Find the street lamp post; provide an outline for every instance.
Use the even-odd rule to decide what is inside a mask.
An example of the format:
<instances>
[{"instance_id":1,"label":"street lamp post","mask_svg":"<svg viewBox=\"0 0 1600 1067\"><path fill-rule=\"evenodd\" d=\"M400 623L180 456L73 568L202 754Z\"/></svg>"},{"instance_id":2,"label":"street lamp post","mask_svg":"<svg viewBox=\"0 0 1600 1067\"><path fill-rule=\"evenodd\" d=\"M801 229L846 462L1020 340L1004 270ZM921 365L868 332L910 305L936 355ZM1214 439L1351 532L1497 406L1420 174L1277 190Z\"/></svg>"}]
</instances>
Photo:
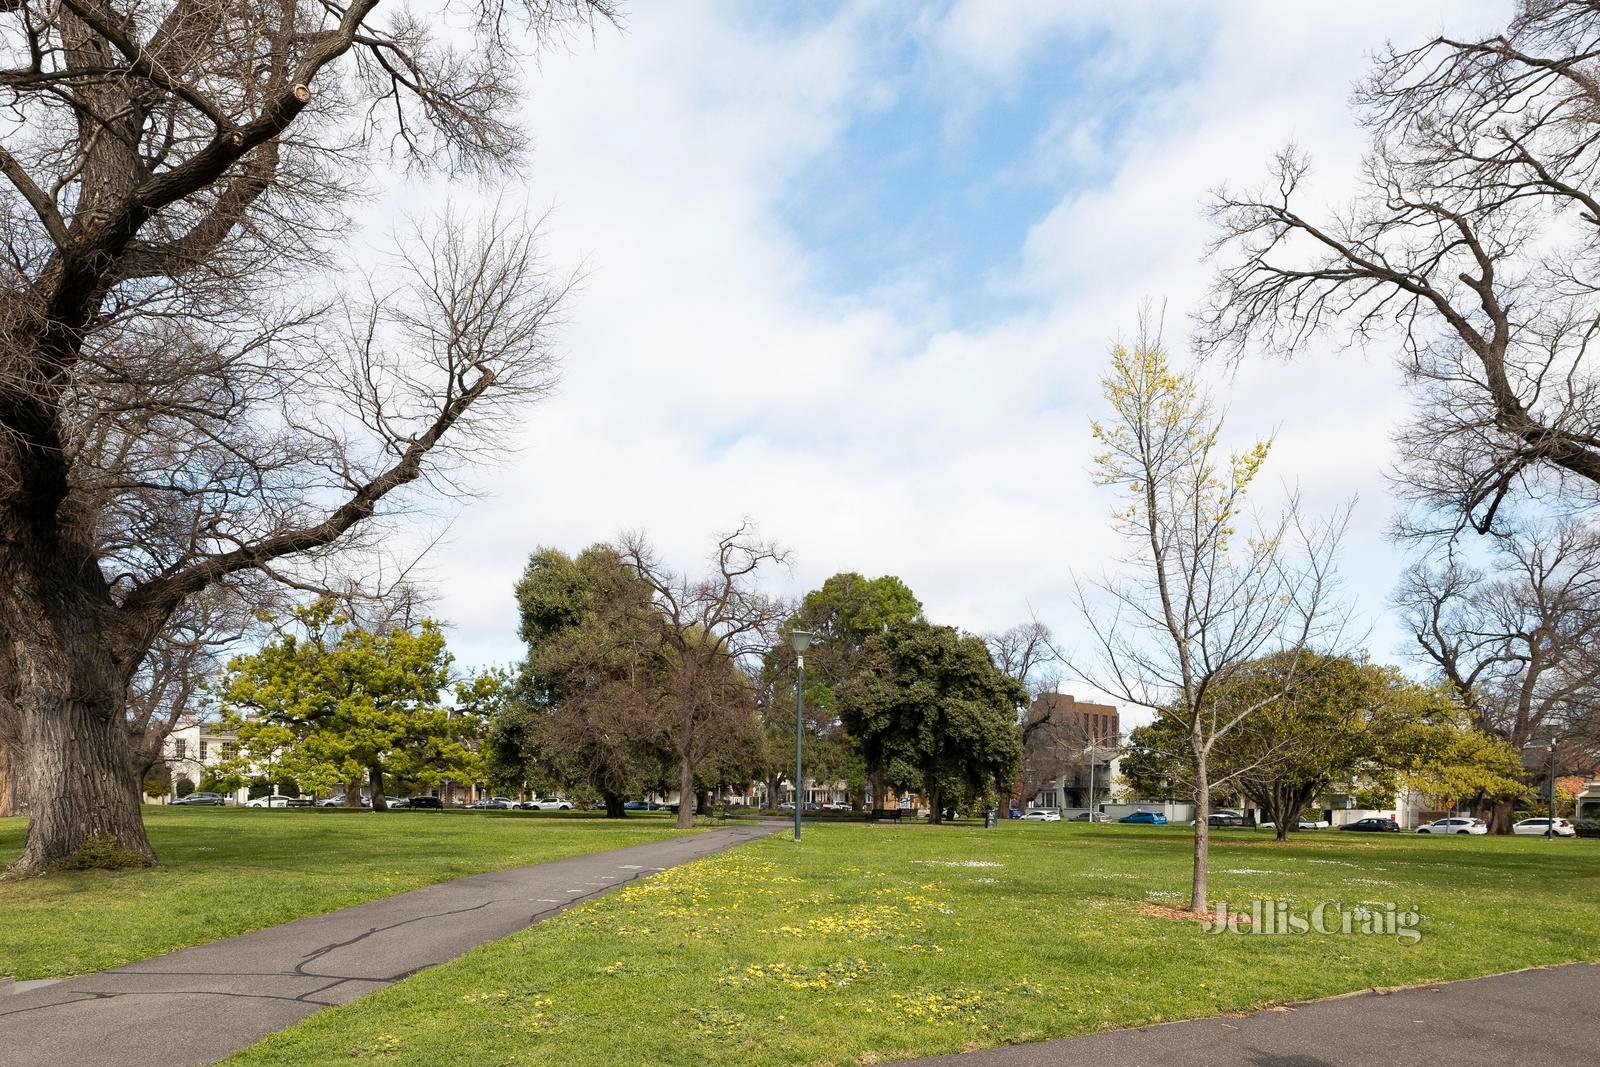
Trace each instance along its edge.
<instances>
[{"instance_id":1,"label":"street lamp post","mask_svg":"<svg viewBox=\"0 0 1600 1067\"><path fill-rule=\"evenodd\" d=\"M793 630L790 635L790 642L797 658L795 755L794 810L794 841L798 843L801 839L803 764L803 700L804 678L804 654L812 642L813 633L802 630Z\"/></svg>"},{"instance_id":2,"label":"street lamp post","mask_svg":"<svg viewBox=\"0 0 1600 1067\"><path fill-rule=\"evenodd\" d=\"M1549 816L1546 833L1547 839L1553 841L1555 837L1556 799L1556 771L1557 739L1552 736L1550 740L1550 759L1548 787L1549 791L1548 798L1549 802L1548 809Z\"/></svg>"},{"instance_id":3,"label":"street lamp post","mask_svg":"<svg viewBox=\"0 0 1600 1067\"><path fill-rule=\"evenodd\" d=\"M1545 835L1548 840L1555 840L1556 800L1556 769L1558 736L1551 734L1544 743L1548 746L1549 752L1548 785L1548 820ZM1538 748L1533 742L1524 745L1524 753L1530 748ZM1528 766L1528 758L1524 755L1524 767Z\"/></svg>"}]
</instances>

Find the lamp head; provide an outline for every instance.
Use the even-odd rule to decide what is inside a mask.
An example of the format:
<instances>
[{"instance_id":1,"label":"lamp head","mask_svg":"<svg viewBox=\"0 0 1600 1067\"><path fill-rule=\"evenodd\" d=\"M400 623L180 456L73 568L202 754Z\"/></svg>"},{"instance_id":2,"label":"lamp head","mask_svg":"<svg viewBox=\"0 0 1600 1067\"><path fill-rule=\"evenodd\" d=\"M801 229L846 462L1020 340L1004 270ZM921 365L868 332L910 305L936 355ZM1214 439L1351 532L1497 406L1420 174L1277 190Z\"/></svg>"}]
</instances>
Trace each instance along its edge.
<instances>
[{"instance_id":1,"label":"lamp head","mask_svg":"<svg viewBox=\"0 0 1600 1067\"><path fill-rule=\"evenodd\" d=\"M812 643L814 635L809 631L796 629L790 632L790 644L797 655L803 656Z\"/></svg>"}]
</instances>

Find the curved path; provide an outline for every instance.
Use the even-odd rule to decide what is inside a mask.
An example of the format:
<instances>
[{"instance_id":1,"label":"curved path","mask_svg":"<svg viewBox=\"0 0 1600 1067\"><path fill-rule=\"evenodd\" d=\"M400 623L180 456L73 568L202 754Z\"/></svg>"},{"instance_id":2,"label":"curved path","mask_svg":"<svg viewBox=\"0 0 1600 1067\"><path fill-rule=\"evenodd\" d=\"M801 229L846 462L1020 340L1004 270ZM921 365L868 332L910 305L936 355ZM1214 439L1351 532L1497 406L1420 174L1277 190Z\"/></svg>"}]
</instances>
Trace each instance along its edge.
<instances>
[{"instance_id":1,"label":"curved path","mask_svg":"<svg viewBox=\"0 0 1600 1067\"><path fill-rule=\"evenodd\" d=\"M776 832L784 824L766 823L734 826L626 848L467 877L81 977L51 982L15 983L10 995L0 995L0 1064L39 1067L178 1065L213 1063L329 1005L346 1003L628 882Z\"/></svg>"},{"instance_id":2,"label":"curved path","mask_svg":"<svg viewBox=\"0 0 1600 1067\"><path fill-rule=\"evenodd\" d=\"M1099 1067L1426 1067L1441 1065L1593 1064L1600 1045L1600 964L1580 963L1382 992L1372 991L1286 1006L1241 1017L1216 1017L904 1062L904 1067L1055 1067L1089 1064Z\"/></svg>"}]
</instances>

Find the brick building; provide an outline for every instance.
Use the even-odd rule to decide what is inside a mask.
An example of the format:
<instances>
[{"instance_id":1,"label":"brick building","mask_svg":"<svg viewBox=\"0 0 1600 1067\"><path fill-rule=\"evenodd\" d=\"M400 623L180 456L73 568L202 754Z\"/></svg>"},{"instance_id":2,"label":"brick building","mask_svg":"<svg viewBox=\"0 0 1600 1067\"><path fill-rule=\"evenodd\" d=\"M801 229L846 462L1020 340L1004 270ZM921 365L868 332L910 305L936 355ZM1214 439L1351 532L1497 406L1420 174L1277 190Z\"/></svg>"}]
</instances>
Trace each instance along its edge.
<instances>
[{"instance_id":1,"label":"brick building","mask_svg":"<svg viewBox=\"0 0 1600 1067\"><path fill-rule=\"evenodd\" d=\"M1113 706L1078 700L1070 694L1044 693L1033 701L1023 719L1024 743L1023 772L1018 796L1024 806L1056 808L1098 808L1108 798L1109 786L1118 769L1116 750L1122 738L1119 711Z\"/></svg>"}]
</instances>

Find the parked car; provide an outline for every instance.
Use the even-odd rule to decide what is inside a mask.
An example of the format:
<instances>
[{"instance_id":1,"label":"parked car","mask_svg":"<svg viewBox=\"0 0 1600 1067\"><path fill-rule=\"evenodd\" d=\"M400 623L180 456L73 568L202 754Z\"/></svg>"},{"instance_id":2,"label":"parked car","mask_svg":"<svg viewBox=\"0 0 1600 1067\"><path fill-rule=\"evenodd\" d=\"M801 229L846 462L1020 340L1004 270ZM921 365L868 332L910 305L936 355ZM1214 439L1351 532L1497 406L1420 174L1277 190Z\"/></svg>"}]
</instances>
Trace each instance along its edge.
<instances>
[{"instance_id":1,"label":"parked car","mask_svg":"<svg viewBox=\"0 0 1600 1067\"><path fill-rule=\"evenodd\" d=\"M1488 833L1488 826L1482 819L1462 817L1447 817L1418 827L1417 832L1425 834L1462 834L1483 835Z\"/></svg>"},{"instance_id":2,"label":"parked car","mask_svg":"<svg viewBox=\"0 0 1600 1067\"><path fill-rule=\"evenodd\" d=\"M317 802L317 807L326 807L330 808L347 806L347 801L343 793ZM366 808L371 806L370 798L364 796L360 798L360 806Z\"/></svg>"},{"instance_id":3,"label":"parked car","mask_svg":"<svg viewBox=\"0 0 1600 1067\"><path fill-rule=\"evenodd\" d=\"M1031 809L1022 815L1022 821L1061 822L1061 816L1059 812L1051 809Z\"/></svg>"},{"instance_id":4,"label":"parked car","mask_svg":"<svg viewBox=\"0 0 1600 1067\"><path fill-rule=\"evenodd\" d=\"M1339 829L1346 832L1398 832L1402 829L1395 820L1382 817L1369 817L1343 825Z\"/></svg>"},{"instance_id":5,"label":"parked car","mask_svg":"<svg viewBox=\"0 0 1600 1067\"><path fill-rule=\"evenodd\" d=\"M197 791L171 802L175 805L184 806L225 806L226 802L224 796L218 793L206 791Z\"/></svg>"},{"instance_id":6,"label":"parked car","mask_svg":"<svg viewBox=\"0 0 1600 1067\"><path fill-rule=\"evenodd\" d=\"M1530 818L1519 821L1512 826L1512 833L1518 835L1545 835L1550 828L1550 820L1546 818ZM1554 835L1563 837L1576 835L1576 831L1571 822L1563 818L1557 818L1555 822Z\"/></svg>"},{"instance_id":7,"label":"parked car","mask_svg":"<svg viewBox=\"0 0 1600 1067\"><path fill-rule=\"evenodd\" d=\"M444 806L440 798L432 796L414 796L407 799L404 806L414 810L442 810Z\"/></svg>"},{"instance_id":8,"label":"parked car","mask_svg":"<svg viewBox=\"0 0 1600 1067\"><path fill-rule=\"evenodd\" d=\"M1103 812L1097 811L1090 812L1086 811L1075 814L1070 821L1079 822L1104 823L1110 822L1110 816Z\"/></svg>"},{"instance_id":9,"label":"parked car","mask_svg":"<svg viewBox=\"0 0 1600 1067\"><path fill-rule=\"evenodd\" d=\"M277 794L273 794L256 798L248 801L246 806L252 808L272 808L311 807L313 802L309 798L293 797Z\"/></svg>"},{"instance_id":10,"label":"parked car","mask_svg":"<svg viewBox=\"0 0 1600 1067\"><path fill-rule=\"evenodd\" d=\"M517 806L516 802L507 797L499 796L491 796L477 801L470 805L471 809L482 810L514 810Z\"/></svg>"},{"instance_id":11,"label":"parked car","mask_svg":"<svg viewBox=\"0 0 1600 1067\"><path fill-rule=\"evenodd\" d=\"M653 802L640 800L638 801L631 801L624 804L624 811L651 811L664 810L664 806ZM784 806L786 810L792 810L793 805L789 804Z\"/></svg>"},{"instance_id":12,"label":"parked car","mask_svg":"<svg viewBox=\"0 0 1600 1067\"><path fill-rule=\"evenodd\" d=\"M531 798L520 805L524 810L572 810L571 803L562 798L553 796L549 797L536 797Z\"/></svg>"},{"instance_id":13,"label":"parked car","mask_svg":"<svg viewBox=\"0 0 1600 1067\"><path fill-rule=\"evenodd\" d=\"M1014 820L1019 820L1023 818L1023 810L1013 807L1008 810L1008 818Z\"/></svg>"},{"instance_id":14,"label":"parked car","mask_svg":"<svg viewBox=\"0 0 1600 1067\"><path fill-rule=\"evenodd\" d=\"M390 809L402 809L407 808L411 805L407 798L396 797L385 795L385 799L386 807Z\"/></svg>"},{"instance_id":15,"label":"parked car","mask_svg":"<svg viewBox=\"0 0 1600 1067\"><path fill-rule=\"evenodd\" d=\"M1166 825L1168 821L1165 815L1159 812L1149 811L1136 811L1119 819L1119 823L1137 824Z\"/></svg>"},{"instance_id":16,"label":"parked car","mask_svg":"<svg viewBox=\"0 0 1600 1067\"><path fill-rule=\"evenodd\" d=\"M1253 827L1255 824L1252 818L1236 811L1214 811L1208 815L1208 825L1212 827Z\"/></svg>"}]
</instances>

